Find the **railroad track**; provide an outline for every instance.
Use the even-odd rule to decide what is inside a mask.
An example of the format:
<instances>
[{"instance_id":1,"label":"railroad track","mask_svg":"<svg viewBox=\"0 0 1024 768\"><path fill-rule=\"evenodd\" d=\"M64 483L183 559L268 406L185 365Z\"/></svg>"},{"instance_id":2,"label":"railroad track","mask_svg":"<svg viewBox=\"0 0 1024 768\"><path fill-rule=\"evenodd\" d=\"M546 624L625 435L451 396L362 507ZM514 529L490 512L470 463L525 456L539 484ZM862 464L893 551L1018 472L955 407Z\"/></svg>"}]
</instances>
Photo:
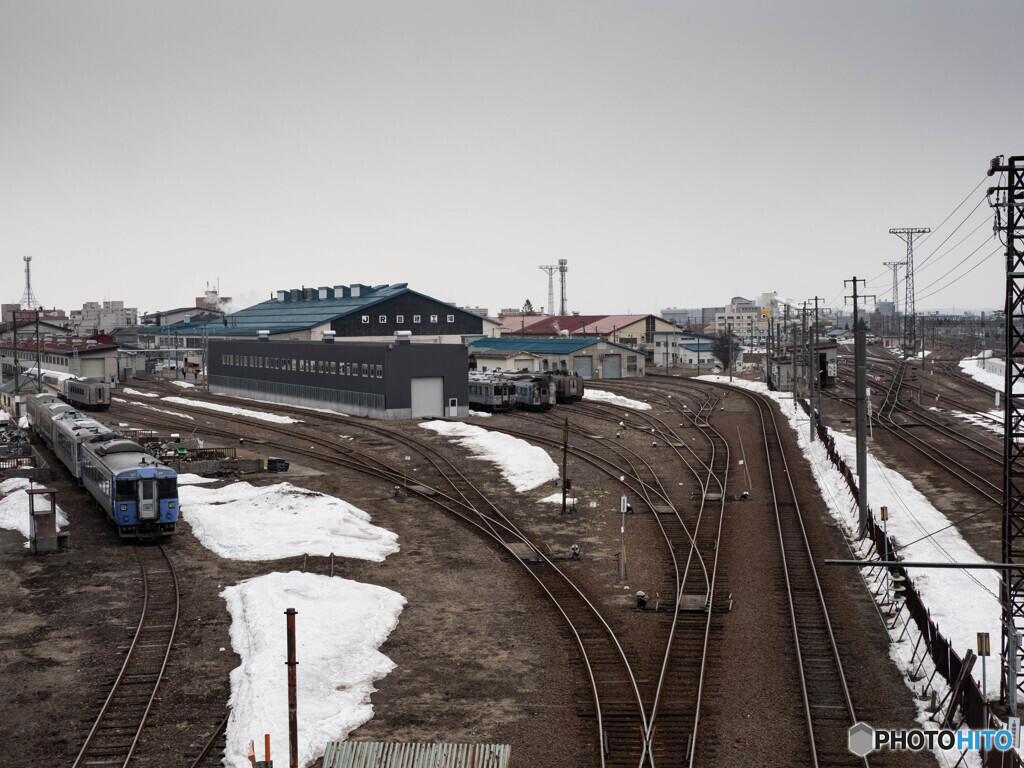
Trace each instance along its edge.
<instances>
[{"instance_id":1,"label":"railroad track","mask_svg":"<svg viewBox=\"0 0 1024 768\"><path fill-rule=\"evenodd\" d=\"M142 612L124 662L74 763L73 768L99 765L128 767L131 763L164 674L177 628L179 601L177 580L171 562L161 545L134 545L141 572Z\"/></svg>"}]
</instances>

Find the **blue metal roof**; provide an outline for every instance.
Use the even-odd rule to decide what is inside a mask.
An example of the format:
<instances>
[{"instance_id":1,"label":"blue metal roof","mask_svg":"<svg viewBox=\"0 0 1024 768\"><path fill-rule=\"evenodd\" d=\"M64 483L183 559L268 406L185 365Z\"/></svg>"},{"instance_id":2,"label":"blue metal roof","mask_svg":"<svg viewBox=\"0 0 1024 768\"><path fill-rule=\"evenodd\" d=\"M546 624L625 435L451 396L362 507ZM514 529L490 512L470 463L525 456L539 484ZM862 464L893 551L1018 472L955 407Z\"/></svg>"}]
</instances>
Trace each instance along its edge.
<instances>
[{"instance_id":1,"label":"blue metal roof","mask_svg":"<svg viewBox=\"0 0 1024 768\"><path fill-rule=\"evenodd\" d=\"M483 338L472 342L468 345L472 353L474 347L490 349L501 351L518 351L542 354L569 354L601 342L626 350L637 352L633 348L596 338L574 338L562 337L546 338L512 337L506 336L498 338Z\"/></svg>"},{"instance_id":2,"label":"blue metal roof","mask_svg":"<svg viewBox=\"0 0 1024 768\"><path fill-rule=\"evenodd\" d=\"M157 334L201 335L205 326L211 336L225 335L234 336L256 336L258 330L269 330L271 335L309 329L364 310L375 305L404 294L411 294L444 305L441 301L409 289L407 282L390 285L366 286L338 286L326 289L327 298L320 299L320 289L312 288L310 298L304 299L301 294L292 301L290 291L278 292L284 301L274 298L236 312L219 319L203 322L178 323L159 327ZM493 320L481 318L493 324ZM476 317L481 317L472 313L466 313Z\"/></svg>"}]
</instances>

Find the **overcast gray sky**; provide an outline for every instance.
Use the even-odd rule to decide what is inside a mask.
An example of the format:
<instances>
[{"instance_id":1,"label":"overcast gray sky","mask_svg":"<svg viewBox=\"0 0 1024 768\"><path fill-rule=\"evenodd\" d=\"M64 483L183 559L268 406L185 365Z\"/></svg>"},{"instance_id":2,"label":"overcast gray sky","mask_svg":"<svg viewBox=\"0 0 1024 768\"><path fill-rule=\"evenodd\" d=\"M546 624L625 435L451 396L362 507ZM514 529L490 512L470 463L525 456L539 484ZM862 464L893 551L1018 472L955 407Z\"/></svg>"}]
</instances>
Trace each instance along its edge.
<instances>
[{"instance_id":1,"label":"overcast gray sky","mask_svg":"<svg viewBox=\"0 0 1024 768\"><path fill-rule=\"evenodd\" d=\"M1003 306L1003 257L991 235L991 212L983 200L990 157L1024 153L1020 83L1024 6L1019 0L685 1L296 0L0 2L0 301L16 302L23 291L23 256L32 256L34 293L45 305L76 309L85 300L119 299L145 310L188 305L210 280L247 305L278 289L348 283L403 283L434 297L486 308L547 305L547 277L537 266L568 258L568 306L583 313L657 312L661 307L714 305L771 290L799 301L816 295L842 303L844 278L877 278L868 291L889 298L892 274L882 263L906 256L891 227L934 227L937 234L916 246L918 308Z\"/></svg>"}]
</instances>

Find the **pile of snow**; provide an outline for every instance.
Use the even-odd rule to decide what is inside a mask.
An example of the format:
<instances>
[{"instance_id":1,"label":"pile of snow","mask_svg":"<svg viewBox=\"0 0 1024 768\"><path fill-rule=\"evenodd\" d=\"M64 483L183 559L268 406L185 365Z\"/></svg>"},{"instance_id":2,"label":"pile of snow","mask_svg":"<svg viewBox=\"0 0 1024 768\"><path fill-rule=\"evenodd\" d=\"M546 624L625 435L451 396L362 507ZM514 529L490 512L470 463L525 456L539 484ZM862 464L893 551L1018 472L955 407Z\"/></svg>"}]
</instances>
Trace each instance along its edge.
<instances>
[{"instance_id":1,"label":"pile of snow","mask_svg":"<svg viewBox=\"0 0 1024 768\"><path fill-rule=\"evenodd\" d=\"M491 417L491 413L481 411L469 410L468 415L476 417L487 418Z\"/></svg>"},{"instance_id":2,"label":"pile of snow","mask_svg":"<svg viewBox=\"0 0 1024 768\"><path fill-rule=\"evenodd\" d=\"M972 413L956 411L951 411L952 415L970 423L1001 435L1004 434L1004 414L999 411L993 410L986 413Z\"/></svg>"},{"instance_id":3,"label":"pile of snow","mask_svg":"<svg viewBox=\"0 0 1024 768\"><path fill-rule=\"evenodd\" d=\"M641 402L624 397L605 391L597 390L586 388L583 397L586 400L593 400L623 407L627 407L638 410L648 410L652 407L647 403Z\"/></svg>"},{"instance_id":4,"label":"pile of snow","mask_svg":"<svg viewBox=\"0 0 1024 768\"><path fill-rule=\"evenodd\" d=\"M559 477L559 468L544 449L517 438L475 426L456 422L431 421L419 424L423 428L432 430L453 439L473 453L475 458L492 462L498 466L503 476L519 491L529 490Z\"/></svg>"},{"instance_id":5,"label":"pile of snow","mask_svg":"<svg viewBox=\"0 0 1024 768\"><path fill-rule=\"evenodd\" d=\"M299 765L307 765L324 753L327 742L345 739L351 731L372 718L371 694L375 691L373 682L389 673L395 664L377 650L395 627L406 599L386 588L325 576L293 572L270 574L246 581L222 591L232 618L230 634L232 646L242 659L242 664L231 672L231 715L227 728L224 764L230 768L250 768L246 756L248 741L255 740L261 758L264 733L271 734L271 755L283 764L289 755L287 678L286 609L295 608L296 661Z\"/></svg>"},{"instance_id":6,"label":"pile of snow","mask_svg":"<svg viewBox=\"0 0 1024 768\"><path fill-rule=\"evenodd\" d=\"M161 401L221 412L244 416L263 421L282 424L297 423L301 421L290 417L219 404L187 399L176 397L164 397Z\"/></svg>"},{"instance_id":7,"label":"pile of snow","mask_svg":"<svg viewBox=\"0 0 1024 768\"><path fill-rule=\"evenodd\" d=\"M145 397L150 398L156 398L160 396L155 393L149 393L143 392L127 387L123 387L121 391L125 394Z\"/></svg>"},{"instance_id":8,"label":"pile of snow","mask_svg":"<svg viewBox=\"0 0 1024 768\"><path fill-rule=\"evenodd\" d=\"M553 503L562 504L562 496L560 492L541 499L541 503ZM566 501L567 505L572 505L576 504L578 500L575 497L567 496Z\"/></svg>"},{"instance_id":9,"label":"pile of snow","mask_svg":"<svg viewBox=\"0 0 1024 768\"><path fill-rule=\"evenodd\" d=\"M24 491L30 487L31 483L27 478L13 478L0 482L0 528L18 531L28 540L30 533L29 506L29 496ZM58 504L56 511L58 531L67 526L69 522L65 514ZM30 547L27 540L24 547Z\"/></svg>"},{"instance_id":10,"label":"pile of snow","mask_svg":"<svg viewBox=\"0 0 1024 768\"><path fill-rule=\"evenodd\" d=\"M192 482L182 484L179 479L179 495L182 518L190 524L194 535L207 548L225 558L251 561L270 560L306 554L326 556L332 553L338 556L380 561L399 549L396 534L371 524L369 513L339 499L284 483L259 488L242 481L217 489L198 487Z\"/></svg>"},{"instance_id":11,"label":"pile of snow","mask_svg":"<svg viewBox=\"0 0 1024 768\"><path fill-rule=\"evenodd\" d=\"M1005 361L1001 358L995 357L989 352L979 356L965 359L960 361L959 366L964 373L979 382L999 392L1003 392L1005 388L1004 372L1005 368ZM1015 394L1024 394L1024 382L1016 382L1014 389Z\"/></svg>"},{"instance_id":12,"label":"pile of snow","mask_svg":"<svg viewBox=\"0 0 1024 768\"><path fill-rule=\"evenodd\" d=\"M189 388L193 388L195 385L184 380L178 380L176 379L171 381L172 384L179 387L187 389Z\"/></svg>"}]
</instances>

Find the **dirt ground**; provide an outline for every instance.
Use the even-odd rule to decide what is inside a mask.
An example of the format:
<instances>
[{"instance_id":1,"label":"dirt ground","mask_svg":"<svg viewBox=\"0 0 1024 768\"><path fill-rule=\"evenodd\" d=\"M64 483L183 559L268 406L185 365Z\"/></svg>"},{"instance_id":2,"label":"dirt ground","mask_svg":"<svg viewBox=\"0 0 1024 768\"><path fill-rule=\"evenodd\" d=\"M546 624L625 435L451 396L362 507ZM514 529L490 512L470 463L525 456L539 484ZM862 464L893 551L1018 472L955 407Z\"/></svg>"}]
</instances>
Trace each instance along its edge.
<instances>
[{"instance_id":1,"label":"dirt ground","mask_svg":"<svg viewBox=\"0 0 1024 768\"><path fill-rule=\"evenodd\" d=\"M590 722L576 713L587 694L575 665L576 649L556 614L542 602L517 563L419 497L392 498L389 484L323 466L295 461L289 474L244 477L257 484L287 481L344 499L370 512L374 523L398 533L401 551L381 563L336 560L334 574L391 588L409 600L395 631L381 649L398 667L375 685L374 718L351 735L354 739L511 743L514 766L588 766L593 761L574 745L588 743ZM0 763L30 768L71 764L121 663L139 613L139 580L132 544L120 543L93 503L58 464L54 483L59 503L72 520L69 549L47 556L30 556L21 535L0 531L0 662L0 688L6 692L1 734L6 754ZM726 582L735 602L733 612L721 618L721 636L709 682L702 764L710 766L799 764L799 752L786 743L790 716L771 706L787 684L773 659L785 650L764 627L784 625L782 613L765 595L775 576L747 567L750 547L771 547L770 520L762 500L732 504L722 550ZM255 563L223 560L203 548L183 522L169 547L181 587L181 617L170 669L139 751L139 766L183 766L224 715L229 692L228 674L240 661L231 649L228 616L220 591L226 586L263 573L301 569L327 573L326 557ZM585 466L570 468L582 502L576 515L562 518L556 505L541 505L536 500L555 491L553 486L517 496L487 463L466 459L465 466L548 545L553 556L567 557L571 543L586 542L587 555L579 567L604 606L627 617L635 589L660 585L661 556L644 558L645 540L656 546L640 514L631 522L638 543L629 582L620 582L612 557L618 549L617 486ZM842 643L851 660L867 720L904 721L912 712L912 697L888 660L885 631L856 578L833 572L826 577L842 600ZM846 556L845 544L808 488L809 475L802 469L799 478L824 556ZM739 405L720 415L723 432L748 423L749 414ZM116 406L106 418L115 424L136 415ZM486 427L524 421L513 416L476 422ZM638 452L650 444L639 433L627 436ZM397 447L379 451L393 461L405 451ZM754 485L764 482L751 456ZM927 757L892 764L929 765ZM538 432L550 436L551 427L537 422ZM738 738L753 748L737 749ZM406 428L424 436L412 422Z\"/></svg>"}]
</instances>

